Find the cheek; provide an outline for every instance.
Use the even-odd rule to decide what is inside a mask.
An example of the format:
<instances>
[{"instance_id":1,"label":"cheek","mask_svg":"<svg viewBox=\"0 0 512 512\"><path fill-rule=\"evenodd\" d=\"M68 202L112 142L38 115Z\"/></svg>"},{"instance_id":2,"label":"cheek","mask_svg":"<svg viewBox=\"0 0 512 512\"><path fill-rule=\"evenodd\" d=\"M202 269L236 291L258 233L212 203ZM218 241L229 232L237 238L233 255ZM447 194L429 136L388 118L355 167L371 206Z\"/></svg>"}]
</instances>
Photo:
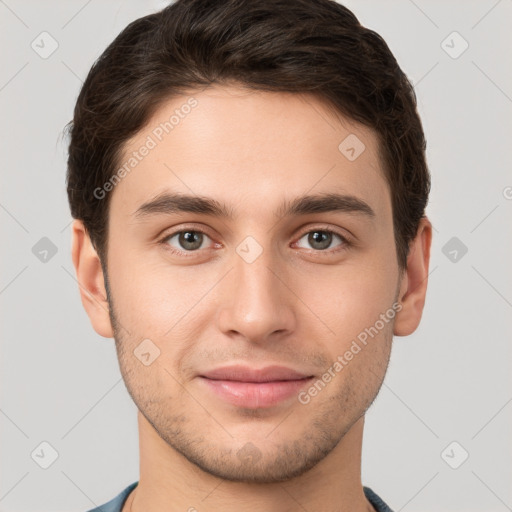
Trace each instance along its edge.
<instances>
[{"instance_id":1,"label":"cheek","mask_svg":"<svg viewBox=\"0 0 512 512\"><path fill-rule=\"evenodd\" d=\"M223 276L225 268L221 265L172 265L162 257L151 257L129 247L123 247L123 239L119 238L111 244L112 251L109 255L109 275L116 311L121 321L132 334L131 338L162 338L175 335L190 324L190 319L207 311L213 314L211 299L207 295L214 283ZM326 340L332 339L339 343L349 342L362 330L374 324L381 314L391 307L396 286L397 270L393 264L394 252L380 249L370 252L363 257L345 261L337 266L318 266L313 277L311 267L307 269L289 268L288 279L293 284L292 288L298 299L290 295L288 305L293 309L299 320L299 325L317 332L324 331ZM213 296L221 292L217 289Z\"/></svg>"},{"instance_id":2,"label":"cheek","mask_svg":"<svg viewBox=\"0 0 512 512\"><path fill-rule=\"evenodd\" d=\"M115 266L111 266L112 270L109 274L116 311L123 323L131 333L131 338L138 336L160 339L194 308L211 286L212 277L192 266L185 267L171 266L163 262L151 263L144 262L144 257L137 258L125 258Z\"/></svg>"},{"instance_id":3,"label":"cheek","mask_svg":"<svg viewBox=\"0 0 512 512\"><path fill-rule=\"evenodd\" d=\"M313 283L310 279L304 282L298 296L307 298L304 301L318 317L318 328L326 332L325 340L328 344L328 350L332 352L333 346L339 351L350 345L352 341L362 332L374 325L376 321L392 307L395 296L395 289L397 285L397 278L391 270L387 272L377 265L356 268L347 266L339 268L334 272L320 279L316 278ZM384 328L379 329L381 336L392 324L388 319ZM316 320L308 314L312 322ZM383 327L379 321L378 327ZM390 310L389 315L394 313Z\"/></svg>"}]
</instances>

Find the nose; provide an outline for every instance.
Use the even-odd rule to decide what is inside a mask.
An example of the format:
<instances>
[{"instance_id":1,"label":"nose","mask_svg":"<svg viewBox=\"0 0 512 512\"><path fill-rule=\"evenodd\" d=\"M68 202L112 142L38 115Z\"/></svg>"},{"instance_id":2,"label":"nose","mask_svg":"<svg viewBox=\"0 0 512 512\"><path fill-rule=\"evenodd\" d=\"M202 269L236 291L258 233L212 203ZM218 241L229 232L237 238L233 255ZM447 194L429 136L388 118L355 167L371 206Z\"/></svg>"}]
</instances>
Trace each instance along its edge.
<instances>
[{"instance_id":1,"label":"nose","mask_svg":"<svg viewBox=\"0 0 512 512\"><path fill-rule=\"evenodd\" d=\"M278 264L277 259L270 250L265 250L252 262L247 261L235 252L232 259L233 267L221 284L219 306L217 317L218 327L221 332L227 336L244 338L250 342L262 344L278 336L286 336L294 331L296 324L296 316L294 304L297 300L289 287L290 278L282 264Z\"/></svg>"}]
</instances>

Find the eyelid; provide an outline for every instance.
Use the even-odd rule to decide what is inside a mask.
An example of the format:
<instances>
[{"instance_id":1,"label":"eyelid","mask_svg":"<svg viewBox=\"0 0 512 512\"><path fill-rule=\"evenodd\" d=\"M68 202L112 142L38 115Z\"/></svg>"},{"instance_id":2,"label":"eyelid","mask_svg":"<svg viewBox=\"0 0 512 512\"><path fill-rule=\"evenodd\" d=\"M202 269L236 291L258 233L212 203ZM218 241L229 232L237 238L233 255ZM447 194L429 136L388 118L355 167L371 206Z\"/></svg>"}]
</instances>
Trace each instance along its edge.
<instances>
[{"instance_id":1,"label":"eyelid","mask_svg":"<svg viewBox=\"0 0 512 512\"><path fill-rule=\"evenodd\" d=\"M342 229L337 229L330 225L324 224L314 226L308 226L301 230L299 235L297 235L300 240L305 234L316 231L322 231L332 233L337 235L345 241L346 245L355 243L352 233L347 234L347 230L340 231Z\"/></svg>"},{"instance_id":2,"label":"eyelid","mask_svg":"<svg viewBox=\"0 0 512 512\"><path fill-rule=\"evenodd\" d=\"M175 254L184 255L185 257L189 256L193 256L198 253L202 252L208 249L201 249L193 251L187 251L178 249L167 244L167 241L171 238L183 232L190 231L196 232L205 235L212 240L213 244L220 245L212 239L213 238L206 228L198 227L195 225L180 225L179 227L175 228L171 231L165 230L164 234L159 238L157 243L166 246L166 249Z\"/></svg>"},{"instance_id":3,"label":"eyelid","mask_svg":"<svg viewBox=\"0 0 512 512\"><path fill-rule=\"evenodd\" d=\"M309 226L304 227L296 237L296 241L292 243L295 244L305 235L315 231L321 231L331 233L339 236L342 241L341 248L329 249L323 251L313 249L309 250L316 253L325 253L327 254L339 251L351 247L354 243L353 236L341 232L330 225L325 224L321 225ZM188 256L192 256L207 249L201 249L193 251L188 251L177 249L166 243L167 240L183 232L190 231L201 233L209 238L216 246L220 245L219 243L214 241L212 236L209 234L207 229L192 224L190 225L182 225L170 232L165 233L159 240L159 243L166 246L170 252L177 254Z\"/></svg>"},{"instance_id":4,"label":"eyelid","mask_svg":"<svg viewBox=\"0 0 512 512\"><path fill-rule=\"evenodd\" d=\"M185 231L191 231L203 233L211 238L213 238L208 228L200 226L193 224L180 224L171 228L167 228L159 233L161 234L156 236L161 239L165 239Z\"/></svg>"},{"instance_id":5,"label":"eyelid","mask_svg":"<svg viewBox=\"0 0 512 512\"><path fill-rule=\"evenodd\" d=\"M336 257L354 248L355 244L350 237L345 235L334 229L326 227L310 227L301 234L290 247L299 249L299 251L316 258L323 258ZM330 233L335 236L339 237L341 243L339 245L322 250L313 248L301 247L299 245L300 240L306 235L316 231Z\"/></svg>"}]
</instances>

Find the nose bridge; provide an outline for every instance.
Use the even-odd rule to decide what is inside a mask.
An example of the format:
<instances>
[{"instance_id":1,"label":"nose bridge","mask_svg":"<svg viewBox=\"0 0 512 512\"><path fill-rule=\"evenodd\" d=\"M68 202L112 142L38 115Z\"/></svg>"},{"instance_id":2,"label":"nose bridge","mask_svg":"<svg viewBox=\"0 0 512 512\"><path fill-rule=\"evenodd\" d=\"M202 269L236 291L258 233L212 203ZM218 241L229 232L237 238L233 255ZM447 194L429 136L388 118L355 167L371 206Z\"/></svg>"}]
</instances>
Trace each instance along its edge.
<instances>
[{"instance_id":1,"label":"nose bridge","mask_svg":"<svg viewBox=\"0 0 512 512\"><path fill-rule=\"evenodd\" d=\"M237 283L237 288L243 296L250 300L265 301L272 301L279 292L277 288L276 278L274 274L270 269L276 266L275 258L268 249L253 259L245 259L245 256L240 256L240 251L235 259L234 277ZM250 248L246 256L252 257L254 248ZM239 247L239 251L243 250Z\"/></svg>"},{"instance_id":2,"label":"nose bridge","mask_svg":"<svg viewBox=\"0 0 512 512\"><path fill-rule=\"evenodd\" d=\"M265 248L252 237L247 237L237 246L233 255L233 269L230 273L228 295L221 302L221 310L219 314L219 328L226 333L230 331L236 331L251 341L262 340L275 331L292 330L294 318L289 295L287 298L286 288L276 275L280 275L279 268L278 255L269 248Z\"/></svg>"}]
</instances>

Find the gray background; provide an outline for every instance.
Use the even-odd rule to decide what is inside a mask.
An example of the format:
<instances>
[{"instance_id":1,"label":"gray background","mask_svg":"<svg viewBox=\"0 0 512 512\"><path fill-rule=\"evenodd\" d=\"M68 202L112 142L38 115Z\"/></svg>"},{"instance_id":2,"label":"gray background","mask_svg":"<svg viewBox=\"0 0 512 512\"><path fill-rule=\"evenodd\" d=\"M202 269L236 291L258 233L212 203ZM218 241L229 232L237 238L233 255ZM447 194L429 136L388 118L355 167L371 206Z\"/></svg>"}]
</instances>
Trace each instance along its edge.
<instances>
[{"instance_id":1,"label":"gray background","mask_svg":"<svg viewBox=\"0 0 512 512\"><path fill-rule=\"evenodd\" d=\"M382 35L414 84L428 142L428 159L434 181L428 214L434 226L430 281L422 325L411 337L395 338L390 368L380 394L368 414L363 449L363 483L373 488L397 511L512 511L512 460L511 311L512 304L511 239L512 186L510 140L512 133L512 1L353 0L345 2L362 22ZM163 7L164 2L77 0L67 2L0 0L0 29L3 60L0 72L0 97L2 133L0 207L2 258L0 281L1 331L1 511L83 511L107 501L138 478L138 441L135 409L121 379L113 341L99 337L92 329L80 301L70 255L70 218L64 186L66 150L61 131L70 118L79 88L92 63L129 21ZM52 41L40 32L47 31L59 47L45 59L30 46L34 40L39 52L51 50ZM51 462L51 449L40 443L48 442L59 456L46 470L39 465ZM461 55L465 40L470 46Z\"/></svg>"}]
</instances>

